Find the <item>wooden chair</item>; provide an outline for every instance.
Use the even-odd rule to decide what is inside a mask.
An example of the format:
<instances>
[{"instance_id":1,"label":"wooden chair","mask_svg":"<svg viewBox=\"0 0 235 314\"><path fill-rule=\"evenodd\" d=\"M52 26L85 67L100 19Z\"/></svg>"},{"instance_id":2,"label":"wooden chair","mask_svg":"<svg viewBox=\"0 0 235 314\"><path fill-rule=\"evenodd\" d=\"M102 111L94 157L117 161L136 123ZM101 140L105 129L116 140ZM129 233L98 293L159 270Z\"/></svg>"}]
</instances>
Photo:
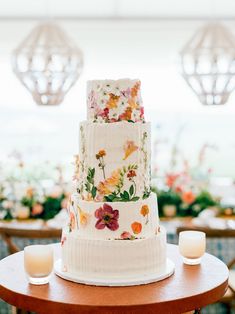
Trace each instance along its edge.
<instances>
[{"instance_id":1,"label":"wooden chair","mask_svg":"<svg viewBox=\"0 0 235 314\"><path fill-rule=\"evenodd\" d=\"M6 243L9 254L13 254L22 250L14 243L12 238L31 239L57 239L59 240L61 236L61 232L62 232L60 228L51 228L47 226L45 222L43 222L40 224L33 222L15 222L13 223L9 222L7 223L3 221L0 225L0 234L3 240ZM30 312L19 309L12 307L12 314L29 314Z\"/></svg>"},{"instance_id":2,"label":"wooden chair","mask_svg":"<svg viewBox=\"0 0 235 314\"><path fill-rule=\"evenodd\" d=\"M0 234L2 238L5 242L7 246L9 254L12 254L20 251L21 249L14 243L12 238L33 239L49 239L56 238L60 239L61 235L61 229L59 228L52 228L48 227L45 223L39 224L35 224L34 222L28 223L21 223L23 222L15 223L6 223L2 222L4 223L0 223Z\"/></svg>"},{"instance_id":3,"label":"wooden chair","mask_svg":"<svg viewBox=\"0 0 235 314\"><path fill-rule=\"evenodd\" d=\"M225 304L227 308L227 313L232 313L232 310L235 310L235 268L234 270L235 262L235 258L234 258L227 264L229 271L229 281L228 288L224 296L219 302ZM214 229L206 227L185 226L181 226L177 228L177 236L182 231L192 230L205 232L207 238L234 238L234 242L235 240L235 230L231 229L227 229L223 230L219 229ZM235 256L235 251L234 254Z\"/></svg>"}]
</instances>

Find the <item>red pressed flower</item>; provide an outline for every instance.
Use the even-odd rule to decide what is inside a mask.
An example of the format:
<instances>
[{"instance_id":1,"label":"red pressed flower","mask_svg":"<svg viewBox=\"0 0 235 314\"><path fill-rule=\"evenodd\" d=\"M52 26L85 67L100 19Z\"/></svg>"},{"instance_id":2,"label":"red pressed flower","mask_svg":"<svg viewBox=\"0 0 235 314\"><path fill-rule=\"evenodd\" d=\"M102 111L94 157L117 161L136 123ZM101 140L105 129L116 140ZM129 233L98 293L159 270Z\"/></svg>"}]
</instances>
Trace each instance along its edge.
<instances>
[{"instance_id":1,"label":"red pressed flower","mask_svg":"<svg viewBox=\"0 0 235 314\"><path fill-rule=\"evenodd\" d=\"M119 227L118 221L119 215L119 211L117 210L113 210L113 208L109 205L105 203L104 205L95 211L95 216L98 220L96 223L95 227L98 229L102 230L103 229L106 227L111 230L114 231L118 229Z\"/></svg>"},{"instance_id":2,"label":"red pressed flower","mask_svg":"<svg viewBox=\"0 0 235 314\"><path fill-rule=\"evenodd\" d=\"M127 178L128 176L129 180L134 177L136 176L136 172L133 170L129 170L128 175L127 173Z\"/></svg>"}]
</instances>

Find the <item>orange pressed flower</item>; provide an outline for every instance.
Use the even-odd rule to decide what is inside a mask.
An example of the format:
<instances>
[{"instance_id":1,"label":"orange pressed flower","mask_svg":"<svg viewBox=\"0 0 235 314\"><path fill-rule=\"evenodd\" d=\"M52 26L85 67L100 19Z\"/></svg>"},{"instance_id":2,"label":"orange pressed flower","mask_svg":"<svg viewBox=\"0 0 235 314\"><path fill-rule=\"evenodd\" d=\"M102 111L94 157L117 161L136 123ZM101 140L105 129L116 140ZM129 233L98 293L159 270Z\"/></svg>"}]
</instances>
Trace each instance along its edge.
<instances>
[{"instance_id":1,"label":"orange pressed flower","mask_svg":"<svg viewBox=\"0 0 235 314\"><path fill-rule=\"evenodd\" d=\"M132 114L132 109L131 107L127 107L124 113L119 116L119 120L127 120L125 121L131 120Z\"/></svg>"},{"instance_id":2,"label":"orange pressed flower","mask_svg":"<svg viewBox=\"0 0 235 314\"><path fill-rule=\"evenodd\" d=\"M106 151L103 149L99 151L96 155L96 159L98 159L102 157L106 156Z\"/></svg>"},{"instance_id":3,"label":"orange pressed flower","mask_svg":"<svg viewBox=\"0 0 235 314\"><path fill-rule=\"evenodd\" d=\"M140 81L136 82L136 83L131 89L131 95L132 97L136 97L140 88Z\"/></svg>"},{"instance_id":4,"label":"orange pressed flower","mask_svg":"<svg viewBox=\"0 0 235 314\"><path fill-rule=\"evenodd\" d=\"M107 195L111 193L112 191L110 190L108 185L107 182L100 182L97 188L98 192L102 195Z\"/></svg>"},{"instance_id":5,"label":"orange pressed flower","mask_svg":"<svg viewBox=\"0 0 235 314\"><path fill-rule=\"evenodd\" d=\"M134 152L138 149L138 146L135 145L134 141L127 141L123 148L124 148L124 155L123 160L125 160Z\"/></svg>"},{"instance_id":6,"label":"orange pressed flower","mask_svg":"<svg viewBox=\"0 0 235 314\"><path fill-rule=\"evenodd\" d=\"M131 224L131 227L134 234L139 234L142 230L142 224L138 222L135 222Z\"/></svg>"},{"instance_id":7,"label":"orange pressed flower","mask_svg":"<svg viewBox=\"0 0 235 314\"><path fill-rule=\"evenodd\" d=\"M183 202L189 204L193 203L195 200L195 196L192 191L186 191L188 192L183 192L182 197Z\"/></svg>"},{"instance_id":8,"label":"orange pressed flower","mask_svg":"<svg viewBox=\"0 0 235 314\"><path fill-rule=\"evenodd\" d=\"M110 186L115 186L119 183L120 177L120 169L116 169L118 170L113 171L110 178L107 178L105 181L106 184Z\"/></svg>"},{"instance_id":9,"label":"orange pressed flower","mask_svg":"<svg viewBox=\"0 0 235 314\"><path fill-rule=\"evenodd\" d=\"M119 100L120 96L117 96L111 93L110 92L109 97L110 97L107 103L107 108L110 109L117 108L117 104Z\"/></svg>"},{"instance_id":10,"label":"orange pressed flower","mask_svg":"<svg viewBox=\"0 0 235 314\"><path fill-rule=\"evenodd\" d=\"M145 216L144 217L148 215L149 213L149 209L148 205L143 205L141 208L141 212L140 210L141 215Z\"/></svg>"}]
</instances>

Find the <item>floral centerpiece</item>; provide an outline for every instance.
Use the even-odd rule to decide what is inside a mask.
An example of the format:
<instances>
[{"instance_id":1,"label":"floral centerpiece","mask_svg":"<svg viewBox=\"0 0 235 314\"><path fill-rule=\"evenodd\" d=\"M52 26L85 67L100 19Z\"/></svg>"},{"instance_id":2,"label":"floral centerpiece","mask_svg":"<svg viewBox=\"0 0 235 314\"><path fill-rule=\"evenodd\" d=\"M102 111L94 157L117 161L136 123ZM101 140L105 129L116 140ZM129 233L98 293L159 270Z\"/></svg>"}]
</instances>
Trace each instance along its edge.
<instances>
[{"instance_id":1,"label":"floral centerpiece","mask_svg":"<svg viewBox=\"0 0 235 314\"><path fill-rule=\"evenodd\" d=\"M159 215L163 216L171 217L176 216L191 216L196 217L200 212L209 207L219 206L219 199L212 195L209 191L209 181L212 171L211 167L205 169L204 164L206 150L211 149L216 150L215 146L207 144L203 145L199 152L197 162L195 166L191 166L188 160L183 157L184 155L180 150L176 142L172 149L169 169L163 176L160 187L156 185L151 189L158 195Z\"/></svg>"},{"instance_id":2,"label":"floral centerpiece","mask_svg":"<svg viewBox=\"0 0 235 314\"><path fill-rule=\"evenodd\" d=\"M7 220L15 218L21 219L36 218L47 220L52 218L59 213L62 208L66 208L69 197L67 190L70 190L65 181L63 167L59 165L54 166L47 162L45 162L39 165L26 165L19 156L18 158L11 159L4 164L0 164L0 172L1 176L0 187L0 219Z\"/></svg>"}]
</instances>

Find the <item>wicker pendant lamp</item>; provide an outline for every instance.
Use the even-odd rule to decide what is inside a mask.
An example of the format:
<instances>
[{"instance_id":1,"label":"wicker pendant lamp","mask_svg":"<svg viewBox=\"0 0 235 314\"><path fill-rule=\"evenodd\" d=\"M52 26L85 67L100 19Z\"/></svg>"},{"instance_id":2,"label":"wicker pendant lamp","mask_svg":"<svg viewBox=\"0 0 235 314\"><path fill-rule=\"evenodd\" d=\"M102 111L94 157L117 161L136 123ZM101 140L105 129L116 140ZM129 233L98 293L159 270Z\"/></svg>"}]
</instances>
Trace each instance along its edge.
<instances>
[{"instance_id":1,"label":"wicker pendant lamp","mask_svg":"<svg viewBox=\"0 0 235 314\"><path fill-rule=\"evenodd\" d=\"M226 103L231 93L235 87L235 39L233 35L224 25L217 23L210 23L196 32L190 40L184 47L181 52L182 74L187 83L192 89L202 104L207 105L222 105Z\"/></svg>"},{"instance_id":2,"label":"wicker pendant lamp","mask_svg":"<svg viewBox=\"0 0 235 314\"><path fill-rule=\"evenodd\" d=\"M16 75L22 83L30 92L38 105L59 105L63 100L65 95L75 83L80 75L83 67L83 55L79 48L71 41L63 30L57 25L53 23L44 23L35 27L31 32L14 51L12 60L13 70Z\"/></svg>"}]
</instances>

